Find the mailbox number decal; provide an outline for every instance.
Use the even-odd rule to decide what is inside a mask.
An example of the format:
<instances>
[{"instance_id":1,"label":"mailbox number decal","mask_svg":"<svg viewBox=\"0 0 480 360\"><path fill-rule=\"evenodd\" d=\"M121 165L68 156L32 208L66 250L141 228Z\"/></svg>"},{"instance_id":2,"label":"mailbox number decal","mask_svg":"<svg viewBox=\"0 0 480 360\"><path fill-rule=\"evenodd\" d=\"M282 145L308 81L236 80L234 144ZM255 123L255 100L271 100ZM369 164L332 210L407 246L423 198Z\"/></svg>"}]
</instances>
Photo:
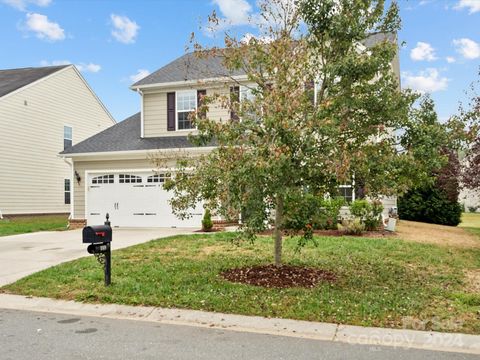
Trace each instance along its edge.
<instances>
[{"instance_id":1,"label":"mailbox number decal","mask_svg":"<svg viewBox=\"0 0 480 360\"><path fill-rule=\"evenodd\" d=\"M103 237L105 237L105 232L96 232L95 235Z\"/></svg>"}]
</instances>

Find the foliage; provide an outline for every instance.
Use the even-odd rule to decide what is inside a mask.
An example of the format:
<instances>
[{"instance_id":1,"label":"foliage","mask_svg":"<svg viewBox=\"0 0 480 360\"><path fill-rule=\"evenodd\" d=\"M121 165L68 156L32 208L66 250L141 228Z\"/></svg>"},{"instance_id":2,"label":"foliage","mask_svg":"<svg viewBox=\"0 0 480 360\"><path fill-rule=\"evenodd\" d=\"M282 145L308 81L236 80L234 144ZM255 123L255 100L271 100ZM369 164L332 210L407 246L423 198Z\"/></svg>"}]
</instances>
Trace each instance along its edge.
<instances>
[{"instance_id":1,"label":"foliage","mask_svg":"<svg viewBox=\"0 0 480 360\"><path fill-rule=\"evenodd\" d=\"M376 200L372 201L362 200L355 200L350 206L350 213L356 218L363 224L366 231L371 231L378 230L382 223L381 215L383 210L383 206L381 201Z\"/></svg>"},{"instance_id":2,"label":"foliage","mask_svg":"<svg viewBox=\"0 0 480 360\"><path fill-rule=\"evenodd\" d=\"M398 78L391 69L398 51L396 43L384 38L368 48L364 46L373 33L398 31L400 22L397 3L393 2L385 9L383 0L352 1L348 0L301 0L297 1L271 0L261 2L261 13L253 27L261 29L259 36L240 41L226 32L224 48L206 48L194 43L197 56L208 60L212 56L220 56L226 69L224 76L230 80L225 86L239 85L238 79L232 76L238 72L245 73L248 81L240 83L250 90L254 98L208 94L191 117L199 132L190 138L197 145L217 144L216 148L207 154L194 158L185 157L177 163L177 177L166 187L173 192L172 209L180 217L184 216L200 200L222 217L235 218L242 212L248 211L242 229L251 239L275 219L275 264L281 264L282 231L285 227L284 208L287 197L298 196L306 189L321 198L334 193L337 184L350 182L353 174L363 181L365 195L372 197L402 193L418 184L430 181L432 170L443 165L445 158L438 149L448 142L447 130L435 120L433 102L426 100L417 108L413 106L418 97L409 90L399 91ZM230 120L219 121L209 118L210 107L222 107L237 115ZM304 219L290 218L296 229L309 222L308 212ZM210 18L213 28L221 21L213 14ZM314 97L312 81L316 81L317 91Z\"/></svg>"},{"instance_id":3,"label":"foliage","mask_svg":"<svg viewBox=\"0 0 480 360\"><path fill-rule=\"evenodd\" d=\"M416 188L408 192L398 200L398 205L400 218L407 220L412 220L445 225L456 226L461 222L462 206L458 203L459 189L460 164L458 158L454 151L444 148L440 150L447 157L448 161L440 170L433 172L435 181Z\"/></svg>"},{"instance_id":4,"label":"foliage","mask_svg":"<svg viewBox=\"0 0 480 360\"><path fill-rule=\"evenodd\" d=\"M339 225L340 230L344 232L347 235L360 235L366 230L365 225L359 218L349 218L347 219L343 219L340 226Z\"/></svg>"},{"instance_id":5,"label":"foliage","mask_svg":"<svg viewBox=\"0 0 480 360\"><path fill-rule=\"evenodd\" d=\"M284 228L291 230L298 231L321 230L336 230L337 227L340 209L344 204L344 198L328 198L324 199L320 196L316 196L308 192L289 194L285 198L284 217Z\"/></svg>"},{"instance_id":6,"label":"foliage","mask_svg":"<svg viewBox=\"0 0 480 360\"><path fill-rule=\"evenodd\" d=\"M456 201L450 200L445 192L441 189L433 185L430 185L412 190L408 192L403 196L398 199L398 204L399 214L401 219L417 221L452 226L456 226L460 223L462 211L460 204Z\"/></svg>"},{"instance_id":7,"label":"foliage","mask_svg":"<svg viewBox=\"0 0 480 360\"><path fill-rule=\"evenodd\" d=\"M471 213L475 213L479 207L477 206L469 206L468 208Z\"/></svg>"},{"instance_id":8,"label":"foliage","mask_svg":"<svg viewBox=\"0 0 480 360\"><path fill-rule=\"evenodd\" d=\"M213 222L211 218L211 213L209 209L207 208L205 211L202 221L202 230L207 232L212 230L213 226Z\"/></svg>"}]
</instances>

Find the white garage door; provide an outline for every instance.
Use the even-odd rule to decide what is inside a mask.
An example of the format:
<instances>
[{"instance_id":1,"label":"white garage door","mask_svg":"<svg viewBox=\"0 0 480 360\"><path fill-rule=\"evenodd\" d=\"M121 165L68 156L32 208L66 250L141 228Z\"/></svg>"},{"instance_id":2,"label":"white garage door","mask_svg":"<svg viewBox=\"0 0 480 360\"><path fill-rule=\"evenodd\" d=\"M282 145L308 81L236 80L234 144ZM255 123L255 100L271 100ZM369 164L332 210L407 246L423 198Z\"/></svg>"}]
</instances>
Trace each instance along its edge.
<instances>
[{"instance_id":1,"label":"white garage door","mask_svg":"<svg viewBox=\"0 0 480 360\"><path fill-rule=\"evenodd\" d=\"M110 216L110 220L113 227L191 227L200 228L203 214L203 209L200 203L191 213L192 217L181 221L172 212L171 207L168 201L172 194L163 189L164 181L172 175L166 172L156 173L150 172L95 173L88 176L86 213L88 225L103 224L107 212Z\"/></svg>"}]
</instances>

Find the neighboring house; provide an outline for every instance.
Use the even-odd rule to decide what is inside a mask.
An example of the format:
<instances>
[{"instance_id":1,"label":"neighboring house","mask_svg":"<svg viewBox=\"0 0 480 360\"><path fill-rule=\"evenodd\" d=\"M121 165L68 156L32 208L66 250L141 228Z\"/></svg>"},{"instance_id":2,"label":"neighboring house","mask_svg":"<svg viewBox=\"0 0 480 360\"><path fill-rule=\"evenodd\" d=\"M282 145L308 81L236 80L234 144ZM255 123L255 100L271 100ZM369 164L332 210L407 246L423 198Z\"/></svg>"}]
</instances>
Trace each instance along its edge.
<instances>
[{"instance_id":1,"label":"neighboring house","mask_svg":"<svg viewBox=\"0 0 480 360\"><path fill-rule=\"evenodd\" d=\"M113 226L138 227L200 227L203 210L200 204L193 212L191 219L182 220L175 217L168 202L171 196L163 187L163 183L175 170L175 156L180 152L192 154L208 153L212 147L196 147L188 141L188 133L196 133L187 115L196 109L201 95L240 93L240 98L251 96L247 87L240 84L247 84L247 76L240 71L230 73L224 68L220 57L200 58L190 53L177 59L136 83L131 88L139 93L141 100L141 111L116 125L62 152L63 156L73 161L75 171L82 180L74 182L73 193L73 214L71 222L79 226L85 223L92 224L102 224L108 212ZM230 120L232 113L219 103L209 105L208 118L216 120ZM169 159L161 169L157 168L151 159L161 156ZM389 208L396 205L396 199L385 199L385 207ZM369 41L371 45L377 41L385 39L385 35L375 35ZM398 58L392 66L396 74L399 75ZM347 197L352 197L351 189L341 188ZM396 41L395 37L389 39Z\"/></svg>"},{"instance_id":2,"label":"neighboring house","mask_svg":"<svg viewBox=\"0 0 480 360\"><path fill-rule=\"evenodd\" d=\"M71 65L61 66L0 70L0 211L2 215L71 213L72 169L70 164L59 156L58 153L112 125L115 121L75 67Z\"/></svg>"},{"instance_id":3,"label":"neighboring house","mask_svg":"<svg viewBox=\"0 0 480 360\"><path fill-rule=\"evenodd\" d=\"M475 212L480 212L480 192L478 191L470 190L466 189L462 189L460 192L459 197L459 202L464 205L465 209L466 212L470 212L471 209L475 208Z\"/></svg>"}]
</instances>

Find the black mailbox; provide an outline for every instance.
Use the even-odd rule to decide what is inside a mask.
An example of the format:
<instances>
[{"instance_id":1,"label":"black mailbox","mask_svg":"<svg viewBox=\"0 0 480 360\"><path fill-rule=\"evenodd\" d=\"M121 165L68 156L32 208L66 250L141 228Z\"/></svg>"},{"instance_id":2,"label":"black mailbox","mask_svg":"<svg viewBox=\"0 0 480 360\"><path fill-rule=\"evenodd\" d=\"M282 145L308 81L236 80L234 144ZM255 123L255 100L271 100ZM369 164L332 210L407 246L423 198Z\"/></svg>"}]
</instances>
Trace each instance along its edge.
<instances>
[{"instance_id":1,"label":"black mailbox","mask_svg":"<svg viewBox=\"0 0 480 360\"><path fill-rule=\"evenodd\" d=\"M100 225L96 226L90 226L84 227L82 235L83 239L83 243L110 243L112 240L112 228L108 225Z\"/></svg>"}]
</instances>

